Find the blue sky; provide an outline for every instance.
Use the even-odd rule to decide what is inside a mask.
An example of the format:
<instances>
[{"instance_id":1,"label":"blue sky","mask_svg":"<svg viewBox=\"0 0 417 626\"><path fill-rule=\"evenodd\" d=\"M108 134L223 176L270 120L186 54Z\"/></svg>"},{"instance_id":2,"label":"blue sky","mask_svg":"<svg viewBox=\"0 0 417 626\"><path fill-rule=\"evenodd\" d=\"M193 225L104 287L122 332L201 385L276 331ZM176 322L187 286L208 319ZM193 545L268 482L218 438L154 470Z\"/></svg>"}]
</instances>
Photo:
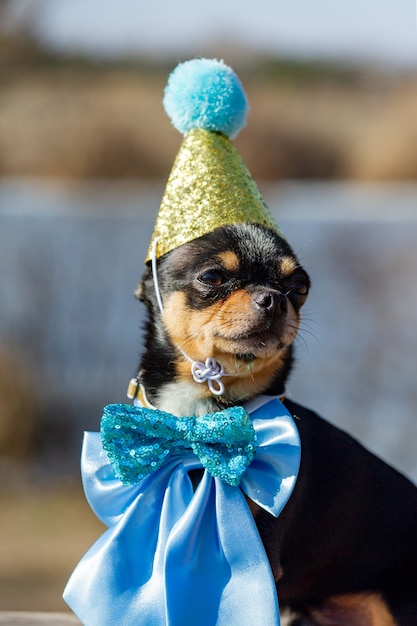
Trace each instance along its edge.
<instances>
[{"instance_id":1,"label":"blue sky","mask_svg":"<svg viewBox=\"0 0 417 626\"><path fill-rule=\"evenodd\" d=\"M209 48L211 52L219 42L232 41L248 48L310 56L346 57L394 63L417 65L416 0L211 0L203 3L194 0L42 0L42 29L45 37L59 47L76 47L92 51L110 54L128 50L142 52L155 56L168 54L196 56L201 55Z\"/></svg>"}]
</instances>

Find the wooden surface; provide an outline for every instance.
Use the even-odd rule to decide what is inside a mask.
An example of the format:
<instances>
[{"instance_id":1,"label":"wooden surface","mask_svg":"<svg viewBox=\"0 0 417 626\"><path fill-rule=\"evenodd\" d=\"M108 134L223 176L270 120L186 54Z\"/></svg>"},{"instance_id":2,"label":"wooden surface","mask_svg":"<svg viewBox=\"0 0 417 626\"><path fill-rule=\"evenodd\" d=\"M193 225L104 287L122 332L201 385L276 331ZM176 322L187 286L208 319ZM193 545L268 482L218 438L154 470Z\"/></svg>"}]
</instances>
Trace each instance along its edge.
<instances>
[{"instance_id":1,"label":"wooden surface","mask_svg":"<svg viewBox=\"0 0 417 626\"><path fill-rule=\"evenodd\" d=\"M79 626L81 623L76 617L69 613L60 613L16 612L0 612L0 626Z\"/></svg>"},{"instance_id":2,"label":"wooden surface","mask_svg":"<svg viewBox=\"0 0 417 626\"><path fill-rule=\"evenodd\" d=\"M76 617L69 613L37 612L0 612L0 626L80 626L81 622ZM289 616L281 616L281 626L287 626Z\"/></svg>"}]
</instances>

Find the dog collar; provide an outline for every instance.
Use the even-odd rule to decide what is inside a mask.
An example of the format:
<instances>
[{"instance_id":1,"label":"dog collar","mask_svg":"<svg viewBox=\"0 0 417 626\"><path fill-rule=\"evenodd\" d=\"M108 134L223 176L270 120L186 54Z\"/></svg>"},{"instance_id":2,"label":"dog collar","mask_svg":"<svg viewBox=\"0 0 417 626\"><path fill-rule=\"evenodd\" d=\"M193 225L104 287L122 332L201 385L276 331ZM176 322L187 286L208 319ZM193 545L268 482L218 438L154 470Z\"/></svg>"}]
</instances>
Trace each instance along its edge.
<instances>
[{"instance_id":1,"label":"dog collar","mask_svg":"<svg viewBox=\"0 0 417 626\"><path fill-rule=\"evenodd\" d=\"M147 408L153 409L157 408L148 400L145 388L139 381L137 377L130 379L127 390L127 397L135 403ZM262 406L272 398L268 396L261 395L248 402L245 406L249 413L254 411ZM283 393L276 396L282 403L285 399L285 390Z\"/></svg>"},{"instance_id":2,"label":"dog collar","mask_svg":"<svg viewBox=\"0 0 417 626\"><path fill-rule=\"evenodd\" d=\"M126 396L131 400L135 402L139 402L143 406L147 408L155 409L155 407L149 402L147 398L145 389L137 377L130 379L128 386Z\"/></svg>"}]
</instances>

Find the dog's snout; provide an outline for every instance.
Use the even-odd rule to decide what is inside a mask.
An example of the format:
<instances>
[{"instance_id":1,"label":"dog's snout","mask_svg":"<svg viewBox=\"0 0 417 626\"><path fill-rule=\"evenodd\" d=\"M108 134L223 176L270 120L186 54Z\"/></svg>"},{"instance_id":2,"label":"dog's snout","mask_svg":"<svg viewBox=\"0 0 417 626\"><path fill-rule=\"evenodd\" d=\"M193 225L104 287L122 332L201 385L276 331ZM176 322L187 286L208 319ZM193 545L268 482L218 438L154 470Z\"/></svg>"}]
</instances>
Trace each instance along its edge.
<instances>
[{"instance_id":1,"label":"dog's snout","mask_svg":"<svg viewBox=\"0 0 417 626\"><path fill-rule=\"evenodd\" d=\"M287 309L287 301L285 295L277 292L267 291L257 292L253 297L254 304L260 309L268 313L272 313L278 310L284 313Z\"/></svg>"}]
</instances>

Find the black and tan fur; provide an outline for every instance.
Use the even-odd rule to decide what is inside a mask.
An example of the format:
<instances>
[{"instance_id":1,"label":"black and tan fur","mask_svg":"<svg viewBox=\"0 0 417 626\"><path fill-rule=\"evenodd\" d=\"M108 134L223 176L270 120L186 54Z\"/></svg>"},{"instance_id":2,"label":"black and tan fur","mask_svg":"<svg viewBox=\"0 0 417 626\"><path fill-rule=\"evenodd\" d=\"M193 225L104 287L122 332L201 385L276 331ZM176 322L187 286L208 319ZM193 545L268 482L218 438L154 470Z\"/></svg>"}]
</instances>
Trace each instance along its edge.
<instances>
[{"instance_id":1,"label":"black and tan fur","mask_svg":"<svg viewBox=\"0 0 417 626\"><path fill-rule=\"evenodd\" d=\"M153 405L179 416L198 415L227 406L243 403L260 394L282 395L292 366L293 346L300 324L300 310L307 297L310 281L287 242L268 229L255 225L234 225L221 228L167 254L158 261L158 275L164 310L161 316L158 308L151 270L147 269L138 290L138 296L149 308L145 349L139 371L139 379ZM417 626L417 489L405 478L371 454L353 439L309 410L288 400L283 401L294 417L301 437L302 461L296 488L278 520L249 503L261 536L276 580L280 605L292 611L294 626ZM205 385L199 385L192 380L189 363L178 348L197 361L213 356L231 376L223 378L225 393L219 397L213 396Z\"/></svg>"}]
</instances>

